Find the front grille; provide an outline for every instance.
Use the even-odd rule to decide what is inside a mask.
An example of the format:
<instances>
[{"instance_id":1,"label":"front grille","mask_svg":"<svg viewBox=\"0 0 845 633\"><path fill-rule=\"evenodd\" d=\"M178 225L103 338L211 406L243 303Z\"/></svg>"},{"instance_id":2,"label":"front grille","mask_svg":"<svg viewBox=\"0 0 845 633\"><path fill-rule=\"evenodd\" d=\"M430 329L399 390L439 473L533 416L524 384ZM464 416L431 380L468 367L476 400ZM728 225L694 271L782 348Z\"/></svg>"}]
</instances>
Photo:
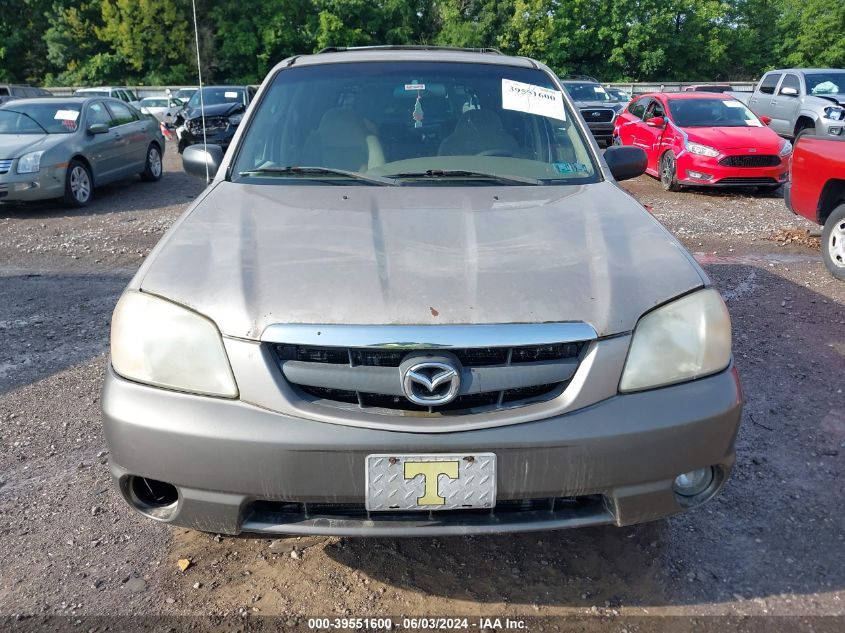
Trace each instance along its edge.
<instances>
[{"instance_id":1,"label":"front grille","mask_svg":"<svg viewBox=\"0 0 845 633\"><path fill-rule=\"evenodd\" d=\"M223 131L229 126L228 117L220 116L205 117L205 133L214 133ZM194 134L202 134L203 129L202 122L202 118L196 118L188 121L187 126L188 130Z\"/></svg>"},{"instance_id":2,"label":"front grille","mask_svg":"<svg viewBox=\"0 0 845 633\"><path fill-rule=\"evenodd\" d=\"M723 178L715 184L722 185L749 186L762 186L775 185L779 184L777 180L773 178L734 177L730 178Z\"/></svg>"},{"instance_id":3,"label":"front grille","mask_svg":"<svg viewBox=\"0 0 845 633\"><path fill-rule=\"evenodd\" d=\"M336 519L364 519L377 520L380 516L388 519L405 518L410 520L419 519L428 515L425 511L368 512L363 503L311 503L261 500L252 503L245 514L247 523L255 521L275 521L281 523L305 519L331 518ZM537 512L558 512L568 510L586 510L604 506L602 495L584 495L580 496L506 500L499 500L493 508L483 509L466 509L433 511L433 517L440 518L485 515L508 515Z\"/></svg>"},{"instance_id":4,"label":"front grille","mask_svg":"<svg viewBox=\"0 0 845 633\"><path fill-rule=\"evenodd\" d=\"M720 165L731 167L749 168L760 167L771 167L778 166L781 162L779 157L775 155L761 155L750 154L746 155L737 155L724 157L719 162Z\"/></svg>"},{"instance_id":5,"label":"front grille","mask_svg":"<svg viewBox=\"0 0 845 633\"><path fill-rule=\"evenodd\" d=\"M436 348L422 349L407 347L357 348L286 344L271 344L271 348L284 377L303 399L317 405L360 409L372 413L396 414L403 412L426 413L436 415L470 413L522 406L555 398L563 392L577 369L585 342L565 342L529 346L450 348L445 352ZM413 402L403 394L401 365L410 355L421 360L443 358L444 354L455 363L461 378L460 392L452 401L438 406L427 406Z\"/></svg>"},{"instance_id":6,"label":"front grille","mask_svg":"<svg viewBox=\"0 0 845 633\"><path fill-rule=\"evenodd\" d=\"M5 174L11 169L12 159L2 159L0 162L0 174Z\"/></svg>"},{"instance_id":7,"label":"front grille","mask_svg":"<svg viewBox=\"0 0 845 633\"><path fill-rule=\"evenodd\" d=\"M615 114L614 110L606 108L585 108L580 110L584 119L588 123L603 123L612 121Z\"/></svg>"}]
</instances>

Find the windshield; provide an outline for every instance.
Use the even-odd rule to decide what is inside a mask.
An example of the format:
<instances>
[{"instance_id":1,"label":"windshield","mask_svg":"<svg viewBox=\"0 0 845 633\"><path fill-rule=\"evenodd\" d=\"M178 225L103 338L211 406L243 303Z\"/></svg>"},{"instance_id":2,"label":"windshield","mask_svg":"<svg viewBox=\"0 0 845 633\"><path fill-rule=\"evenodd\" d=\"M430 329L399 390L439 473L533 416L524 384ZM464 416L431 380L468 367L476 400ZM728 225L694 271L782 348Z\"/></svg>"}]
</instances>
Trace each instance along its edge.
<instances>
[{"instance_id":1,"label":"windshield","mask_svg":"<svg viewBox=\"0 0 845 633\"><path fill-rule=\"evenodd\" d=\"M805 76L807 93L815 95L837 94L845 93L845 71L830 71L832 72L807 74Z\"/></svg>"},{"instance_id":2,"label":"windshield","mask_svg":"<svg viewBox=\"0 0 845 633\"><path fill-rule=\"evenodd\" d=\"M142 107L153 108L168 108L168 98L145 98L140 101Z\"/></svg>"},{"instance_id":3,"label":"windshield","mask_svg":"<svg viewBox=\"0 0 845 633\"><path fill-rule=\"evenodd\" d=\"M763 126L762 122L741 102L735 99L726 99L715 98L711 99L672 99L668 101L670 113L675 124L681 127L759 127Z\"/></svg>"},{"instance_id":4,"label":"windshield","mask_svg":"<svg viewBox=\"0 0 845 633\"><path fill-rule=\"evenodd\" d=\"M574 101L612 101L612 98L602 86L594 83L584 82L586 83L580 83L564 84L564 87L570 95Z\"/></svg>"},{"instance_id":5,"label":"windshield","mask_svg":"<svg viewBox=\"0 0 845 633\"><path fill-rule=\"evenodd\" d=\"M551 77L541 70L500 65L432 62L366 62L306 66L280 71L267 90L250 124L236 157L233 172L235 179L295 183L334 180L370 185L376 176L383 183L438 185L471 181L475 184L564 184L596 181L596 169L587 146ZM353 178L354 174L367 175L369 179ZM297 166L323 169L290 169Z\"/></svg>"},{"instance_id":6,"label":"windshield","mask_svg":"<svg viewBox=\"0 0 845 633\"><path fill-rule=\"evenodd\" d=\"M67 134L75 132L78 128L81 106L77 103L23 104L19 102L11 102L7 108L0 108L0 134Z\"/></svg>"},{"instance_id":7,"label":"windshield","mask_svg":"<svg viewBox=\"0 0 845 633\"><path fill-rule=\"evenodd\" d=\"M215 105L229 103L238 103L245 104L244 89L240 88L220 87L203 88L202 93L202 99L205 106ZM199 90L191 96L187 107L194 108L199 108L201 104Z\"/></svg>"}]
</instances>

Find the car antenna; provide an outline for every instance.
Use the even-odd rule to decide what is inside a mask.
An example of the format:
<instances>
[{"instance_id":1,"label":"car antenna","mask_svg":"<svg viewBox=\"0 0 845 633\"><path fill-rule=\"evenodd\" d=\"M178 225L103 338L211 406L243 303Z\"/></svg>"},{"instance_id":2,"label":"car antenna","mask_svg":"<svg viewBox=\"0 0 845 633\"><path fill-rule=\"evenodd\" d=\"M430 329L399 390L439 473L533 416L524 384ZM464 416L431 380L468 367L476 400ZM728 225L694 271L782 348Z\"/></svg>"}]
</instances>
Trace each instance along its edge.
<instances>
[{"instance_id":1,"label":"car antenna","mask_svg":"<svg viewBox=\"0 0 845 633\"><path fill-rule=\"evenodd\" d=\"M200 100L201 117L203 136L203 149L207 156L207 144L205 118L204 103L200 56L199 39L196 8L196 0L192 0L193 19L194 25L197 61L198 81L199 85L198 88ZM206 182L210 181L209 174L209 168L207 159L204 160L206 173Z\"/></svg>"}]
</instances>

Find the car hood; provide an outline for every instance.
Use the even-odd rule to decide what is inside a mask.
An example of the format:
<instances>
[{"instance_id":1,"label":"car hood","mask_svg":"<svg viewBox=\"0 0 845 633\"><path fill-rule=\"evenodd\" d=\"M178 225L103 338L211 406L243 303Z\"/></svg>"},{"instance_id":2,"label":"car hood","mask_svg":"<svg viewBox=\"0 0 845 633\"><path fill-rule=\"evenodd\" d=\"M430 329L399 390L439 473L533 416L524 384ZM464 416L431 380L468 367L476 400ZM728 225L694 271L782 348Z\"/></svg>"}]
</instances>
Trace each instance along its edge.
<instances>
[{"instance_id":1,"label":"car hood","mask_svg":"<svg viewBox=\"0 0 845 633\"><path fill-rule=\"evenodd\" d=\"M700 143L720 150L737 149L755 149L761 153L772 154L777 154L783 144L783 140L772 130L765 126L755 127L688 127L683 129L690 141Z\"/></svg>"},{"instance_id":2,"label":"car hood","mask_svg":"<svg viewBox=\"0 0 845 633\"><path fill-rule=\"evenodd\" d=\"M643 312L703 284L706 277L674 238L627 194L610 182L583 186L539 187L405 187L254 185L221 182L163 239L132 286L173 300L212 318L225 335L256 339L272 323L353 324L462 324L585 321L603 336L632 330Z\"/></svg>"},{"instance_id":3,"label":"car hood","mask_svg":"<svg viewBox=\"0 0 845 633\"><path fill-rule=\"evenodd\" d=\"M828 94L820 95L822 94L812 95L812 96L826 100L830 101L834 101L840 105L845 106L845 94L841 93L834 93L832 94Z\"/></svg>"},{"instance_id":4,"label":"car hood","mask_svg":"<svg viewBox=\"0 0 845 633\"><path fill-rule=\"evenodd\" d=\"M243 111L246 107L241 103L223 103L225 104L205 105L204 109L206 117L213 116L227 116L239 111ZM185 119L189 119L196 118L201 116L201 108L191 108L185 110Z\"/></svg>"},{"instance_id":5,"label":"car hood","mask_svg":"<svg viewBox=\"0 0 845 633\"><path fill-rule=\"evenodd\" d=\"M0 159L20 158L23 154L33 151L49 149L71 135L26 134L0 134Z\"/></svg>"}]
</instances>

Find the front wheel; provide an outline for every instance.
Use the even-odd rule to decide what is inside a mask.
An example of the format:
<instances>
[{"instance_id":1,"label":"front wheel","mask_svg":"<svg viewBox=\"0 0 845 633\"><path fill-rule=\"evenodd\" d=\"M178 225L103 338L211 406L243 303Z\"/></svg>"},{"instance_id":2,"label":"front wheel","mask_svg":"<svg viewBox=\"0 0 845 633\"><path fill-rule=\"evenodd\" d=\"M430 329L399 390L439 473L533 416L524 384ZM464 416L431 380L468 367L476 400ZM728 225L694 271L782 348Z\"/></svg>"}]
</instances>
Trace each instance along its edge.
<instances>
[{"instance_id":1,"label":"front wheel","mask_svg":"<svg viewBox=\"0 0 845 633\"><path fill-rule=\"evenodd\" d=\"M91 173L88 167L81 161L74 159L69 162L66 174L65 192L63 198L64 203L68 206L73 207L81 207L85 206L89 203L92 196L93 188L93 181Z\"/></svg>"},{"instance_id":2,"label":"front wheel","mask_svg":"<svg viewBox=\"0 0 845 633\"><path fill-rule=\"evenodd\" d=\"M663 189L667 191L678 192L681 188L677 180L676 160L673 151L667 151L662 157L660 163L660 178Z\"/></svg>"},{"instance_id":3,"label":"front wheel","mask_svg":"<svg viewBox=\"0 0 845 633\"><path fill-rule=\"evenodd\" d=\"M148 148L144 170L140 174L142 180L149 182L158 181L161 177L163 172L162 163L162 159L160 150L156 144L152 143Z\"/></svg>"},{"instance_id":4,"label":"front wheel","mask_svg":"<svg viewBox=\"0 0 845 633\"><path fill-rule=\"evenodd\" d=\"M845 281L845 204L840 204L828 217L824 225L821 242L823 259L826 266L833 276L840 280Z\"/></svg>"}]
</instances>

